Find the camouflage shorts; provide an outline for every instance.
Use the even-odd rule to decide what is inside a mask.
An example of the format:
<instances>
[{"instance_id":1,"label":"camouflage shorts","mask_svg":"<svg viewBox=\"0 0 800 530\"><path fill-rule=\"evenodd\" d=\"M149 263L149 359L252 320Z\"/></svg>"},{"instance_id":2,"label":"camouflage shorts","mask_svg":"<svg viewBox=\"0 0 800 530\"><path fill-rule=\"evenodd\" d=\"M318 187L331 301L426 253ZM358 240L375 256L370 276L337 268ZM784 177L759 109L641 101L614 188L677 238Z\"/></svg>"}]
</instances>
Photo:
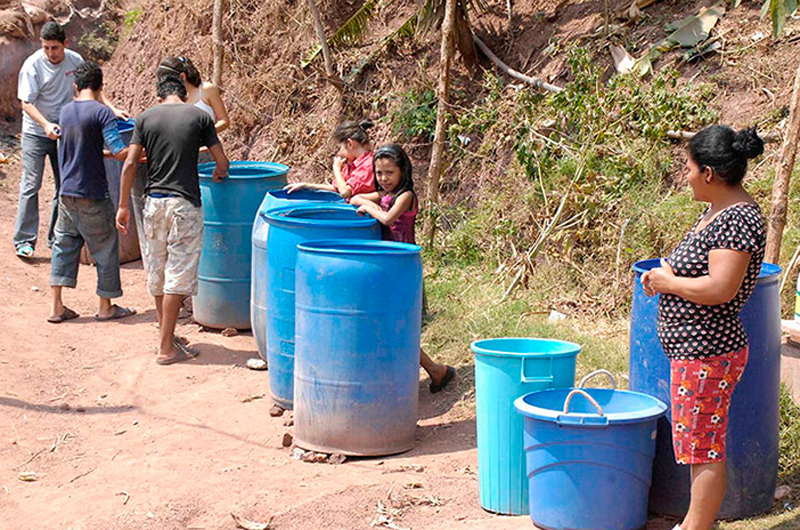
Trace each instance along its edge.
<instances>
[{"instance_id":1,"label":"camouflage shorts","mask_svg":"<svg viewBox=\"0 0 800 530\"><path fill-rule=\"evenodd\" d=\"M188 295L196 295L197 287L198 268L202 249L203 229L203 219L202 208L195 206L182 197L169 197L161 198L147 197L144 206L144 230L145 234L144 255L148 289L152 296L160 296L165 294Z\"/></svg>"}]
</instances>

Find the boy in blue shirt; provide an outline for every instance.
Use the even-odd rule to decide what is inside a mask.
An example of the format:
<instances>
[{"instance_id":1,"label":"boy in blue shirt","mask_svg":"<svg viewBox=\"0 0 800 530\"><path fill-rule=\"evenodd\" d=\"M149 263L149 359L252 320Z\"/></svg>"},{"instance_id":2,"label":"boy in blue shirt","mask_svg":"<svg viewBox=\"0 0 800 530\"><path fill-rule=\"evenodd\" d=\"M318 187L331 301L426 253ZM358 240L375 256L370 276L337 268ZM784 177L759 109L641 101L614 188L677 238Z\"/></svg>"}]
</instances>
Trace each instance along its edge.
<instances>
[{"instance_id":1,"label":"boy in blue shirt","mask_svg":"<svg viewBox=\"0 0 800 530\"><path fill-rule=\"evenodd\" d=\"M111 299L122 296L120 279L118 237L115 225L115 207L109 197L104 162L104 143L109 146L111 156L120 161L125 159L128 150L118 133L116 117L110 108L101 103L103 76L100 65L86 61L75 70L75 100L63 107L59 115L60 137L58 144L58 157L61 181L54 243L52 249L51 274L52 305L48 322L57 323L76 318L78 314L64 305L62 299L62 287L74 288L77 282L80 252L84 241L96 262L98 279L96 292L99 297L99 309L95 318L102 321L121 318L135 314L134 310L112 304Z\"/></svg>"}]
</instances>

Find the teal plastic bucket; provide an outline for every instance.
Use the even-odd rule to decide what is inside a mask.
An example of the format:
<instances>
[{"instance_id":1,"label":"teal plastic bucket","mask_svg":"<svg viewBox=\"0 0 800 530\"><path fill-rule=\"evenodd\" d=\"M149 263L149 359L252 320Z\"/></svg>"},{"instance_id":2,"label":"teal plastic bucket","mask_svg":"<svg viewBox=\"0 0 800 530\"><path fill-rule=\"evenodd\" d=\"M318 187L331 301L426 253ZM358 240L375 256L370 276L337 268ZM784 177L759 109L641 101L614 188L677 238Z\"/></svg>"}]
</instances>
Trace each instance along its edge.
<instances>
[{"instance_id":1,"label":"teal plastic bucket","mask_svg":"<svg viewBox=\"0 0 800 530\"><path fill-rule=\"evenodd\" d=\"M514 401L525 394L541 390L574 386L576 358L581 349L579 345L565 341L531 338L498 338L472 342L471 348L475 355L476 414L478 445L478 468L481 506L488 511L503 514L520 515L529 513L528 482L523 444L523 418L515 412Z\"/></svg>"}]
</instances>

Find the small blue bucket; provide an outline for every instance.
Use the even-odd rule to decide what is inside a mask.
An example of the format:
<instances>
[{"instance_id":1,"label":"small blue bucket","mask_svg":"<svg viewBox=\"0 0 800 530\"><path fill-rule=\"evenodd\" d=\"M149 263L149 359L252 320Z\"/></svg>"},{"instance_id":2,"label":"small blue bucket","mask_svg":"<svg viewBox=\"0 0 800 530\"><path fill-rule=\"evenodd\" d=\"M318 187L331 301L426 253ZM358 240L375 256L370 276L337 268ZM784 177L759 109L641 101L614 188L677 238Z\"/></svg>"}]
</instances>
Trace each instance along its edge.
<instances>
[{"instance_id":1,"label":"small blue bucket","mask_svg":"<svg viewBox=\"0 0 800 530\"><path fill-rule=\"evenodd\" d=\"M475 355L476 412L478 451L478 468L481 506L488 511L510 515L528 514L528 482L525 472L525 461L522 443L523 420L514 410L514 400L528 393L549 388L574 386L576 358L581 349L579 345L565 341L530 338L498 338L473 342L471 348Z\"/></svg>"},{"instance_id":2,"label":"small blue bucket","mask_svg":"<svg viewBox=\"0 0 800 530\"><path fill-rule=\"evenodd\" d=\"M648 497L654 457L658 418L667 410L666 404L656 398L635 392L620 390L579 388L546 390L529 394L516 400L515 407L524 418L524 449L526 455L530 497L530 515L536 526L548 530L590 529L595 530L636 530L644 527L647 521Z\"/></svg>"}]
</instances>

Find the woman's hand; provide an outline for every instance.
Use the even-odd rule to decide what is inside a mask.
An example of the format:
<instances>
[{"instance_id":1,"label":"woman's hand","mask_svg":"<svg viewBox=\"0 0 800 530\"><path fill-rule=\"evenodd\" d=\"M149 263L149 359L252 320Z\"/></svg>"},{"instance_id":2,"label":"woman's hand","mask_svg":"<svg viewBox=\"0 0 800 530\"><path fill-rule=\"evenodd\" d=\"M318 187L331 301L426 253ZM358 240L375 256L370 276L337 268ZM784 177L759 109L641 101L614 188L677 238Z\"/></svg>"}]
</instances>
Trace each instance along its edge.
<instances>
[{"instance_id":1,"label":"woman's hand","mask_svg":"<svg viewBox=\"0 0 800 530\"><path fill-rule=\"evenodd\" d=\"M646 272L642 277L643 288L647 296L653 296L656 294L670 294L673 282L676 277L673 270L667 261L661 258L661 267L652 269Z\"/></svg>"}]
</instances>

